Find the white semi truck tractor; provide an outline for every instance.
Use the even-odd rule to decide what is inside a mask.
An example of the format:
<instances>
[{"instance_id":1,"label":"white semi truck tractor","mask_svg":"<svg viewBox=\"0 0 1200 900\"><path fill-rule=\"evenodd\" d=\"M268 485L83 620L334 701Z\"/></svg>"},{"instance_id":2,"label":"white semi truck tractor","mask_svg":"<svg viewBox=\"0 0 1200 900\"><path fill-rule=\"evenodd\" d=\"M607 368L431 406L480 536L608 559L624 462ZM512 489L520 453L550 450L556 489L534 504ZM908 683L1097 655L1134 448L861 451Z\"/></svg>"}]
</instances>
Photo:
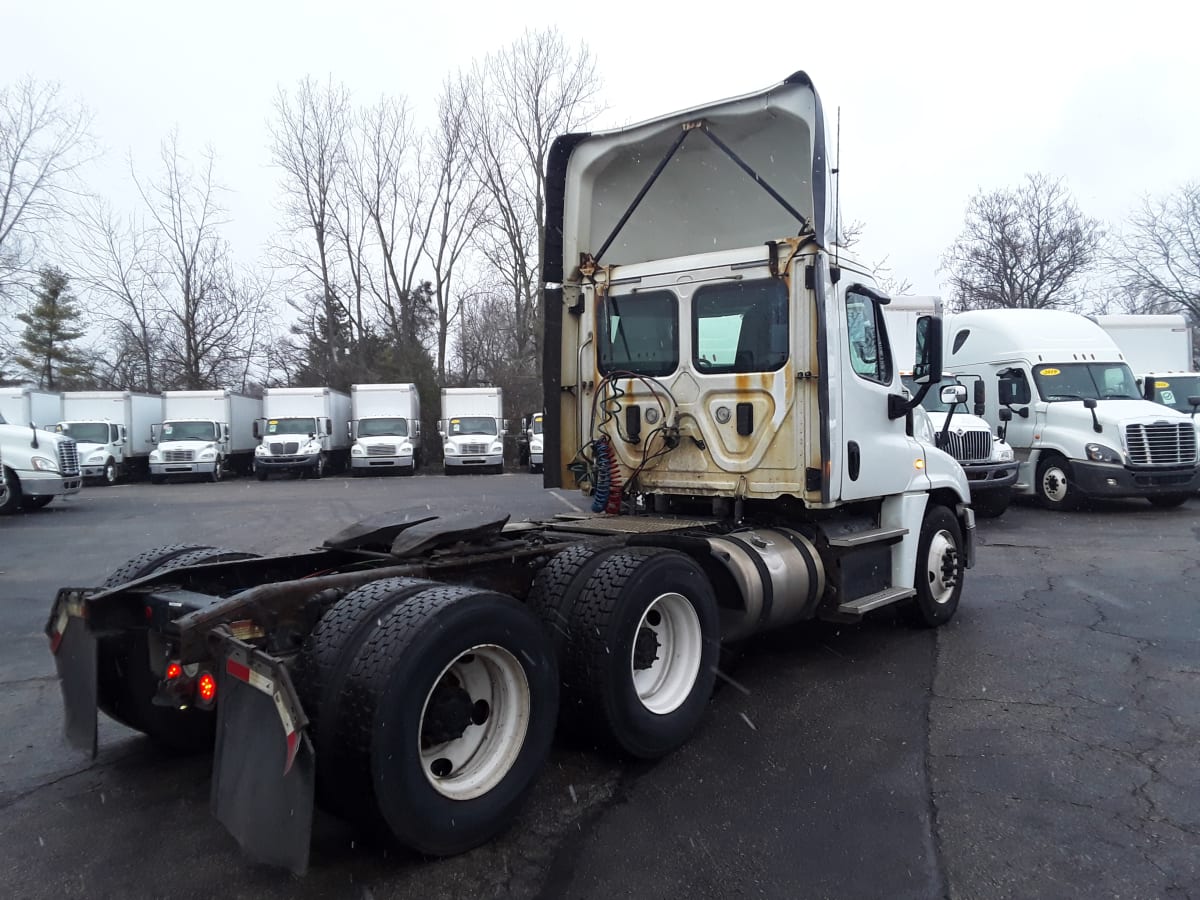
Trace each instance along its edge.
<instances>
[{"instance_id":1,"label":"white semi truck tractor","mask_svg":"<svg viewBox=\"0 0 1200 900\"><path fill-rule=\"evenodd\" d=\"M219 482L227 470L247 474L255 447L254 424L260 414L261 400L224 389L165 391L162 395L162 422L151 428L151 437L156 446L149 456L151 483L160 484L173 477L194 476L213 482Z\"/></svg>"},{"instance_id":2,"label":"white semi truck tractor","mask_svg":"<svg viewBox=\"0 0 1200 900\"><path fill-rule=\"evenodd\" d=\"M313 478L322 478L328 471L344 471L349 456L350 440L351 399L349 395L326 387L265 388L263 398L263 418L254 424L254 434L260 441L254 452L254 470L257 480L264 481L273 473L294 473Z\"/></svg>"},{"instance_id":3,"label":"white semi truck tractor","mask_svg":"<svg viewBox=\"0 0 1200 900\"><path fill-rule=\"evenodd\" d=\"M61 416L61 394L29 388L0 388L0 452L3 456L4 487L0 493L0 515L32 511L43 508L59 496L68 496L79 492L82 485L77 445L74 440L51 430Z\"/></svg>"},{"instance_id":4,"label":"white semi truck tractor","mask_svg":"<svg viewBox=\"0 0 1200 900\"><path fill-rule=\"evenodd\" d=\"M351 386L350 461L352 475L378 474L397 471L409 475L413 475L421 459L421 419L419 391L414 383L394 384L356 384Z\"/></svg>"},{"instance_id":5,"label":"white semi truck tractor","mask_svg":"<svg viewBox=\"0 0 1200 900\"><path fill-rule=\"evenodd\" d=\"M154 448L150 429L162 421L162 396L122 391L95 391L91 392L64 392L62 403L62 419L56 429L77 442L83 477L103 485L112 485L120 478L135 474L143 474L149 471L149 456Z\"/></svg>"},{"instance_id":6,"label":"white semi truck tractor","mask_svg":"<svg viewBox=\"0 0 1200 900\"><path fill-rule=\"evenodd\" d=\"M801 72L766 90L608 132L560 136L549 155L545 258L545 485L581 490L594 512L530 523L503 509L414 506L350 526L312 552L263 558L221 547L163 547L121 564L101 586L60 590L46 628L63 683L68 737L94 753L98 709L177 747L215 742L213 811L251 858L302 872L307 864L314 802L428 855L457 854L488 840L512 821L539 774L558 727L625 757L663 758L689 739L709 706L721 643L813 618L852 624L880 607L897 606L916 624L936 628L955 615L973 553L974 520L963 470L950 456L914 436L914 404L940 377L940 320L925 316L917 328L916 398L902 388L882 312L888 301L865 267L833 254L825 114L811 80Z\"/></svg>"}]
</instances>

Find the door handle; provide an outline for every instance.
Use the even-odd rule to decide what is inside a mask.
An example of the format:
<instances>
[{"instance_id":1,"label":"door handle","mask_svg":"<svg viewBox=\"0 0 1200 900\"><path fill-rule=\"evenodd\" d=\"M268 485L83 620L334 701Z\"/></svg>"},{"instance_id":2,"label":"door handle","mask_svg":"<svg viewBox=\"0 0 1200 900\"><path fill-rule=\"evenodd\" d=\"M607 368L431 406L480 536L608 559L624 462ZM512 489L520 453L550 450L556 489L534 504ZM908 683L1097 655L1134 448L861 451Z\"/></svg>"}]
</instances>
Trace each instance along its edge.
<instances>
[{"instance_id":1,"label":"door handle","mask_svg":"<svg viewBox=\"0 0 1200 900\"><path fill-rule=\"evenodd\" d=\"M856 481L859 475L861 462L860 449L858 443L850 440L847 447L848 455L848 473L849 477L852 481Z\"/></svg>"}]
</instances>

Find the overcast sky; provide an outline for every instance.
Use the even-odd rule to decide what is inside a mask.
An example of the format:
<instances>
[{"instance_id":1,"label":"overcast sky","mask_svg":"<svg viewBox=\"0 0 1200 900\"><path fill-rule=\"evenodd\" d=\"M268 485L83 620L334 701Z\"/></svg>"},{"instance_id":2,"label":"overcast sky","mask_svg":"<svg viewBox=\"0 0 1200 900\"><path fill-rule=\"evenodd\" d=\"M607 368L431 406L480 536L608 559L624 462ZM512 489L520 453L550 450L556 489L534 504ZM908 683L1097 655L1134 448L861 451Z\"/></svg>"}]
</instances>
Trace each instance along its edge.
<instances>
[{"instance_id":1,"label":"overcast sky","mask_svg":"<svg viewBox=\"0 0 1200 900\"><path fill-rule=\"evenodd\" d=\"M608 109L596 127L625 123L769 86L800 68L812 76L832 122L841 107L842 216L866 222L862 255L872 261L888 255L896 274L910 279L917 293L940 293L939 257L960 230L967 201L974 192L1017 184L1028 171L1063 175L1085 212L1117 225L1144 193L1161 194L1200 177L1200 12L1184 3L957 2L703 3L607 2L239 2L38 2L0 0L0 84L27 74L58 82L94 110L96 133L108 155L92 181L120 207L133 206L132 189L122 175L128 155L143 172L153 170L161 137L178 125L183 148L214 147L233 220L229 233L241 260L253 263L277 226L277 173L270 165L267 124L275 89L308 74L343 81L364 104L387 92L407 95L421 124L427 123L443 76L517 37L527 27L557 26L571 41L586 40L597 58Z\"/></svg>"}]
</instances>

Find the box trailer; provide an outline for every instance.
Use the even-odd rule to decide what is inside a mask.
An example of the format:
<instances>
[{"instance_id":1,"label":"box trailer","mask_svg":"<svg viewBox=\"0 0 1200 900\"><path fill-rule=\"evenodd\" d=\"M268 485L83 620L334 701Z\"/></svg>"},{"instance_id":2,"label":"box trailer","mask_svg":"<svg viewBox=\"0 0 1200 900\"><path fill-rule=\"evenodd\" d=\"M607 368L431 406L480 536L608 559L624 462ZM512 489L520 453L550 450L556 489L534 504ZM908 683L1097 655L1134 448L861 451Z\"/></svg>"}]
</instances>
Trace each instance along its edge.
<instances>
[{"instance_id":1,"label":"box trailer","mask_svg":"<svg viewBox=\"0 0 1200 900\"><path fill-rule=\"evenodd\" d=\"M0 413L10 425L33 425L41 429L51 430L62 417L62 393L27 387L0 388Z\"/></svg>"}]
</instances>

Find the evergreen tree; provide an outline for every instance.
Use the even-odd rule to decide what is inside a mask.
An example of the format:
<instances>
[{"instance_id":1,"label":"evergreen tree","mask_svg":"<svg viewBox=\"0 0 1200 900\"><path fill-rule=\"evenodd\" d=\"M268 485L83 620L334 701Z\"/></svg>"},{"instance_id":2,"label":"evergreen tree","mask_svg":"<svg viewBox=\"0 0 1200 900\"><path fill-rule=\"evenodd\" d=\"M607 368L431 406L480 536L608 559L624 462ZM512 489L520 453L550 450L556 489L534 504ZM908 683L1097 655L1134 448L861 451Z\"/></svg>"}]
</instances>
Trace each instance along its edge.
<instances>
[{"instance_id":1,"label":"evergreen tree","mask_svg":"<svg viewBox=\"0 0 1200 900\"><path fill-rule=\"evenodd\" d=\"M20 341L21 352L15 355L15 361L33 374L40 388L51 390L68 385L82 378L86 372L82 353L72 344L85 334L78 324L82 314L68 289L69 279L65 273L54 267L44 267L39 274L39 287L34 304L30 310L16 316L25 326Z\"/></svg>"}]
</instances>

